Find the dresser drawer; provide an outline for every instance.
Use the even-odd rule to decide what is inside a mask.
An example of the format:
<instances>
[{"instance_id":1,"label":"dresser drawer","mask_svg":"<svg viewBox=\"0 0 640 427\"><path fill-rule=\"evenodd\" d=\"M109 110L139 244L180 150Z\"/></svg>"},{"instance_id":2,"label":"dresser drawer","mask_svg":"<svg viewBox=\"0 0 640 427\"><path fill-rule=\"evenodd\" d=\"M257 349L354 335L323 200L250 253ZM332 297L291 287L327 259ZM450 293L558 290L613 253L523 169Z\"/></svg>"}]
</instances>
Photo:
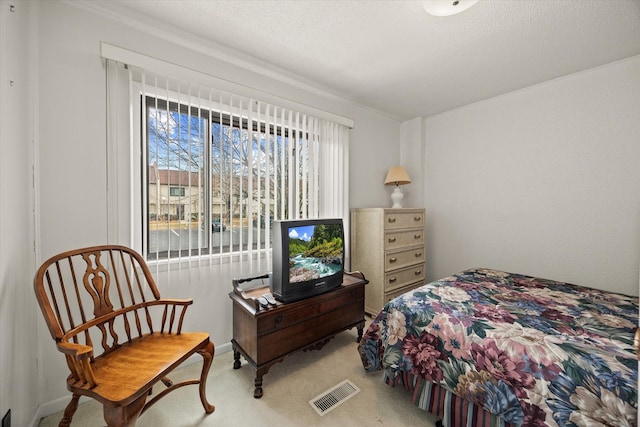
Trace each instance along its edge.
<instances>
[{"instance_id":1,"label":"dresser drawer","mask_svg":"<svg viewBox=\"0 0 640 427\"><path fill-rule=\"evenodd\" d=\"M283 329L289 328L299 324L308 322L317 317L323 314L341 310L345 307L356 302L364 300L364 287L351 287L349 288L343 288L323 294L319 298L309 299L303 303L290 303L286 310L269 310L258 317L257 331L259 336Z\"/></svg>"},{"instance_id":2,"label":"dresser drawer","mask_svg":"<svg viewBox=\"0 0 640 427\"><path fill-rule=\"evenodd\" d=\"M421 281L421 282L414 283L407 286L401 288L395 289L392 291L385 294L385 304L388 302L405 293L413 290L423 285L425 281Z\"/></svg>"},{"instance_id":3,"label":"dresser drawer","mask_svg":"<svg viewBox=\"0 0 640 427\"><path fill-rule=\"evenodd\" d=\"M384 227L386 230L416 227L423 228L425 223L424 212L423 210L412 210L406 211L389 212L385 212L384 217Z\"/></svg>"},{"instance_id":4,"label":"dresser drawer","mask_svg":"<svg viewBox=\"0 0 640 427\"><path fill-rule=\"evenodd\" d=\"M424 264L417 264L417 265L403 269L385 273L384 280L384 285L385 293L392 290L403 287L412 283L424 281L425 275L424 268Z\"/></svg>"},{"instance_id":5,"label":"dresser drawer","mask_svg":"<svg viewBox=\"0 0 640 427\"><path fill-rule=\"evenodd\" d=\"M342 306L338 311L322 313L284 329L278 329L273 332L257 336L258 348L256 362L260 364L268 362L278 358L287 353L301 349L317 340L331 337L342 328L364 322L364 298ZM314 340L309 339L314 336Z\"/></svg>"},{"instance_id":6,"label":"dresser drawer","mask_svg":"<svg viewBox=\"0 0 640 427\"><path fill-rule=\"evenodd\" d=\"M412 229L410 230L405 230L388 232L384 234L384 250L388 251L396 249L403 249L410 246L424 245L424 229Z\"/></svg>"},{"instance_id":7,"label":"dresser drawer","mask_svg":"<svg viewBox=\"0 0 640 427\"><path fill-rule=\"evenodd\" d=\"M424 264L425 260L424 247L417 247L395 252L389 252L384 254L385 264L385 271L390 271L400 269L417 263Z\"/></svg>"}]
</instances>

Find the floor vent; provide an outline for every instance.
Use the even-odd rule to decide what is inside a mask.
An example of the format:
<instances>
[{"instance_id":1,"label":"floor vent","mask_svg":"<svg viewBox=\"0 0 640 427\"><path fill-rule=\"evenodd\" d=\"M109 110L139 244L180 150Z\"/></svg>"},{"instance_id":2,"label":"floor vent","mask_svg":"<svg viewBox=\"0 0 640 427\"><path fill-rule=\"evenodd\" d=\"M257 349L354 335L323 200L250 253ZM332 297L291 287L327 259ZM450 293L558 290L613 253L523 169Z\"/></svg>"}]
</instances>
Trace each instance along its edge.
<instances>
[{"instance_id":1,"label":"floor vent","mask_svg":"<svg viewBox=\"0 0 640 427\"><path fill-rule=\"evenodd\" d=\"M361 390L349 380L345 380L332 388L310 400L309 403L315 409L318 414L322 416L329 412L359 392Z\"/></svg>"}]
</instances>

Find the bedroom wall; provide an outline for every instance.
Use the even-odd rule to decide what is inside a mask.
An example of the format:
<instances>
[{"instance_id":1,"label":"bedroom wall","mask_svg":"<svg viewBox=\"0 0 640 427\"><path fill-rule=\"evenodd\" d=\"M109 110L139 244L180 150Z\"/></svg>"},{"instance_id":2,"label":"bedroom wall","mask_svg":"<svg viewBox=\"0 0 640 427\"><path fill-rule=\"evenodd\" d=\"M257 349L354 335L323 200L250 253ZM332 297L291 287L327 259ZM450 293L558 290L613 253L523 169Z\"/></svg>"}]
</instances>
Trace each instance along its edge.
<instances>
[{"instance_id":1,"label":"bedroom wall","mask_svg":"<svg viewBox=\"0 0 640 427\"><path fill-rule=\"evenodd\" d=\"M427 238L428 278L432 280L469 268L483 266L565 281L634 295L638 295L640 247L640 91L640 56L628 59L463 107L424 119L425 175L425 199L428 213Z\"/></svg>"},{"instance_id":2,"label":"bedroom wall","mask_svg":"<svg viewBox=\"0 0 640 427\"><path fill-rule=\"evenodd\" d=\"M402 186L402 191L404 196L402 205L405 207L417 207L424 208L424 193L425 171L423 160L424 158L424 144L422 144L424 131L423 126L424 120L420 117L403 122L400 129L400 163L405 169L409 175L412 181L410 184Z\"/></svg>"},{"instance_id":3,"label":"bedroom wall","mask_svg":"<svg viewBox=\"0 0 640 427\"><path fill-rule=\"evenodd\" d=\"M37 195L40 206L37 214L40 233L37 243L40 253L38 263L55 253L77 247L104 243L108 237L106 212L107 208L105 145L106 135L105 74L100 57L100 40L199 70L252 87L264 87L289 99L354 119L355 127L351 133L350 169L351 173L350 193L352 206L382 205L389 198L382 183L387 168L398 161L399 153L389 146L390 141L397 141L400 125L397 121L316 90L291 85L284 79L273 79L218 58L211 45L184 34L169 34L159 29L168 27L121 16L106 15L96 10L91 3L50 0L36 3L39 15L38 62L38 151L40 162ZM223 264L217 266L181 271L179 284L160 289L165 296L194 298L194 304L189 310L185 327L208 331L216 344L218 353L229 349L231 336L231 307L228 294L231 290L231 279L265 267L255 264ZM69 400L65 385L66 370L62 358L56 353L43 321L38 314L37 351L40 355L38 385L34 400L40 404L34 419L62 409Z\"/></svg>"},{"instance_id":4,"label":"bedroom wall","mask_svg":"<svg viewBox=\"0 0 640 427\"><path fill-rule=\"evenodd\" d=\"M256 87L263 85L292 99L354 119L350 157L350 207L388 206L390 190L382 184L387 168L406 159L414 167L414 156L399 157L398 141L424 140L425 176L408 190L423 199L428 209L429 275L433 278L479 264L561 278L554 269L548 274L541 268L550 257L536 250L546 242L558 244L558 233L569 239L579 232L563 230L562 225L579 222L578 231L593 226L588 243L606 243L594 250L578 239L574 244L579 254L564 253L565 246L552 250L571 259L553 265L577 274L596 260L621 272L633 262L637 289L638 234L638 150L629 140L638 140L638 127L629 121L638 111L637 97L632 101L632 74L639 75L637 62L597 78L556 83L558 88L541 92L542 86L433 117L401 125L389 118L317 91L308 90L253 72L216 57L214 50L200 41L180 33L170 42L158 27L117 16L105 16L83 3L55 0L36 2L21 1L17 4L28 4L39 35L31 47L39 55L30 63L36 73L34 114L37 152L40 159L37 175L37 263L56 252L106 241L105 89L104 72L99 56L99 41L105 41ZM0 364L2 375L13 369L28 389L11 394L23 414L33 414L33 420L63 408L69 398L64 386L65 366L55 350L39 313L35 317L19 313L24 305L17 305L14 316L7 317L3 305L1 334L20 345L9 355L13 360L7 364L4 352ZM227 346L231 335L229 292L231 278L261 266L223 264L217 267L183 272L184 285L160 290L166 295L196 299L188 317L188 326L210 331L219 351ZM505 160L531 157L525 141L544 141L536 152L540 169L549 173L556 170L543 162L555 158L544 151L555 149L573 173L586 177L588 182L580 186L578 177L566 180L570 188L544 196L545 174L537 180L531 166L521 167L529 172L518 181L492 170L472 172L476 163L500 164L490 150L504 151ZM28 264L24 234L29 232L29 205L14 211L2 205L2 245L18 251L11 255ZM560 213L554 214L565 190L574 204L586 193L594 195L593 183L600 182L570 160L584 157L585 166L597 166L597 177L606 176L614 187L613 195L599 183L596 194L607 196L603 202L617 204L617 209L603 209L596 201L581 202L581 207L590 209L587 220L578 220L571 203L560 201ZM14 301L30 305L26 311L33 313L31 280L35 268L29 264L20 269L21 285L9 288L2 277L2 302L8 289L18 293ZM528 198L539 201L553 196L555 208L542 217L550 225L538 227L539 234L524 231L541 213ZM30 171L31 161L22 148L10 147L17 170ZM479 189L496 203L474 196L474 202L488 212L473 213L474 207L463 202L467 192ZM595 132L613 148L591 142L599 120L611 124L605 135ZM26 344L38 357L37 372L21 373L36 363L24 357ZM4 319L17 324L29 319L38 325L16 331ZM521 255L511 254L516 239L534 239L517 247ZM609 236L603 227L635 234L635 239L616 232ZM598 89L596 94L587 96L593 84L615 87ZM489 250L475 242L475 237L489 239ZM6 159L7 139L2 133L2 159ZM460 120L470 120L470 130L459 129ZM5 218L19 218L17 225L5 226ZM511 107L530 117L525 120L510 112ZM18 120L13 131L31 124ZM535 211L520 219L526 206ZM556 121L547 109L565 117ZM508 168L514 176L520 169L513 165ZM586 139L586 149L573 152ZM21 337L30 337L29 343L19 343ZM6 161L0 170L5 180ZM558 214L562 222L548 220ZM630 202L622 196L631 190ZM636 173L627 170L633 161ZM600 260L600 254L615 253ZM524 262L530 255L536 262ZM546 99L557 98L559 105ZM527 197L517 195L526 189ZM629 281L627 276L615 280Z\"/></svg>"},{"instance_id":5,"label":"bedroom wall","mask_svg":"<svg viewBox=\"0 0 640 427\"><path fill-rule=\"evenodd\" d=\"M25 426L31 420L37 407L35 399L37 383L36 362L38 345L35 341L36 307L32 284L34 265L33 238L34 238L32 168L34 128L31 62L33 58L31 46L35 27L30 16L31 3L0 0L0 201L0 285L0 419L11 409L11 421L13 426Z\"/></svg>"}]
</instances>

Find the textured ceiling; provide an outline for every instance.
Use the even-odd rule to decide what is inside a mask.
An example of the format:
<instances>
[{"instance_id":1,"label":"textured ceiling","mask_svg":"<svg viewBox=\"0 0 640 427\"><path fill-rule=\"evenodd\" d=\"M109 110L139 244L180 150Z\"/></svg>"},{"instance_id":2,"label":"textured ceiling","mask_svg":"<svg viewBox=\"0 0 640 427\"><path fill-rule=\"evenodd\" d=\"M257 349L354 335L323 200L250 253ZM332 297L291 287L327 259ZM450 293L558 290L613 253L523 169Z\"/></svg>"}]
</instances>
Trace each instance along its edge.
<instances>
[{"instance_id":1,"label":"textured ceiling","mask_svg":"<svg viewBox=\"0 0 640 427\"><path fill-rule=\"evenodd\" d=\"M268 70L282 71L287 77L332 93L401 120L430 115L473 102L628 57L640 54L640 0L483 0L467 11L451 17L433 17L424 12L421 1L258 0L254 1L178 0L93 0L94 5L147 23L161 21L164 26L187 32L201 40L241 52Z\"/></svg>"}]
</instances>

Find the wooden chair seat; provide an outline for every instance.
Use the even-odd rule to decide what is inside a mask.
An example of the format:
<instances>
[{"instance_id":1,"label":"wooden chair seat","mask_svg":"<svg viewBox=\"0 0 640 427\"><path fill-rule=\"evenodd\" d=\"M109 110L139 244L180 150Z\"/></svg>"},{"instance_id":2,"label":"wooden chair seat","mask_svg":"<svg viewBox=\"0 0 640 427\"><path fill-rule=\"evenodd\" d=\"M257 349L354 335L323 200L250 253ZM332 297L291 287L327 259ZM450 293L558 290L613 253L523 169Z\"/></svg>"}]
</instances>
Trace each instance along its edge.
<instances>
[{"instance_id":1,"label":"wooden chair seat","mask_svg":"<svg viewBox=\"0 0 640 427\"><path fill-rule=\"evenodd\" d=\"M131 343L124 343L117 351L96 358L92 364L93 372L97 385L93 388L70 375L68 379L68 389L73 392L80 393L90 396L103 403L115 406L125 406L137 399L143 394L148 393L149 386L156 383L183 362L186 354L192 354L206 343L210 337L206 333L192 332L194 333L168 334L154 333L137 339Z\"/></svg>"},{"instance_id":2,"label":"wooden chair seat","mask_svg":"<svg viewBox=\"0 0 640 427\"><path fill-rule=\"evenodd\" d=\"M193 301L189 299L162 299L155 282L144 259L136 252L124 246L106 245L68 251L49 258L38 270L34 282L35 293L49 330L57 348L64 355L70 374L67 380L67 388L73 396L65 411L59 427L68 427L77 408L80 396L87 396L102 402L104 418L109 427L134 426L138 416L170 392L187 385L199 385L200 399L206 414L212 413L215 408L206 399L206 381L216 349L205 332L182 332L182 326L186 311ZM202 356L203 362L200 378L188 379L175 384L167 378L168 374L194 354ZM154 386L160 382L167 386L148 401Z\"/></svg>"}]
</instances>

